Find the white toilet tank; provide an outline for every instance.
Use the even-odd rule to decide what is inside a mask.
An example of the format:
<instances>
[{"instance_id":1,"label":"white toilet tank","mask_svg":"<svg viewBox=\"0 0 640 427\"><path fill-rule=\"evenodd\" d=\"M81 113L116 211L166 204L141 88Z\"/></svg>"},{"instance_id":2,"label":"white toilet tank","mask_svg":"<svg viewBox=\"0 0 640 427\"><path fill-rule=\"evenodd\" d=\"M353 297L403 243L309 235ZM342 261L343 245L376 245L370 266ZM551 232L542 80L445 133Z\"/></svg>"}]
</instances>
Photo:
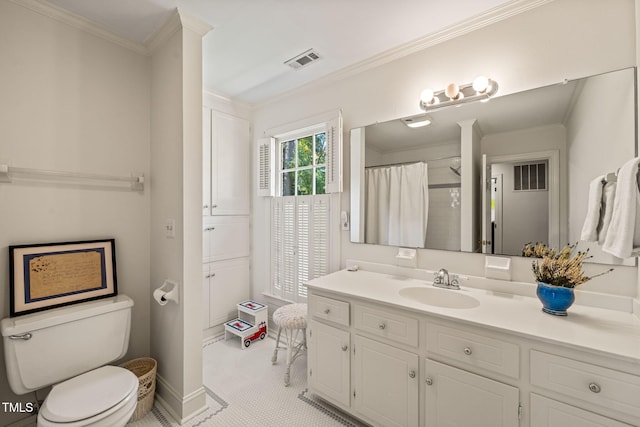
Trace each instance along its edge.
<instances>
[{"instance_id":1,"label":"white toilet tank","mask_svg":"<svg viewBox=\"0 0 640 427\"><path fill-rule=\"evenodd\" d=\"M0 328L3 340L8 381L13 393L24 394L57 383L109 363L124 356L128 347L133 301L127 295L120 295L115 297L77 304L18 317L1 319Z\"/></svg>"}]
</instances>

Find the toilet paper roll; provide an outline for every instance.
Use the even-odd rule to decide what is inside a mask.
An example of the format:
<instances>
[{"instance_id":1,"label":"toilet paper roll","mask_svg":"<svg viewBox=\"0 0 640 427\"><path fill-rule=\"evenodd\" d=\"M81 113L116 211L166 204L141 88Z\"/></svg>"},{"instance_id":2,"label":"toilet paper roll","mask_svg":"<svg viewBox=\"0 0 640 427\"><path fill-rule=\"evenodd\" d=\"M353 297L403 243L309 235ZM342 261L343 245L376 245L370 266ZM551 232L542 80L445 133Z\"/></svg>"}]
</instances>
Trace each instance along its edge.
<instances>
[{"instance_id":1,"label":"toilet paper roll","mask_svg":"<svg viewBox=\"0 0 640 427\"><path fill-rule=\"evenodd\" d=\"M156 302L160 305L163 306L167 304L169 300L165 298L165 297L167 293L161 289L155 289L153 293L153 297Z\"/></svg>"}]
</instances>

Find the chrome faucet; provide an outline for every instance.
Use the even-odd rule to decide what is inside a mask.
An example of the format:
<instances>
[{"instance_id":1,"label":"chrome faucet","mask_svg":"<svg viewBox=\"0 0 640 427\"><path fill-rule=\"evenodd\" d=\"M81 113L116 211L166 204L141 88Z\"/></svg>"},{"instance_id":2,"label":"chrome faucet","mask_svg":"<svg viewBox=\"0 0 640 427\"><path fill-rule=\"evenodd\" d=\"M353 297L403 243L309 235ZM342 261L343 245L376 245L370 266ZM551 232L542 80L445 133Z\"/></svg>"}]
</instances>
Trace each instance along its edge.
<instances>
[{"instance_id":1,"label":"chrome faucet","mask_svg":"<svg viewBox=\"0 0 640 427\"><path fill-rule=\"evenodd\" d=\"M460 289L457 275L449 275L449 272L443 268L436 272L434 274L433 286L449 289L454 289L458 290Z\"/></svg>"}]
</instances>

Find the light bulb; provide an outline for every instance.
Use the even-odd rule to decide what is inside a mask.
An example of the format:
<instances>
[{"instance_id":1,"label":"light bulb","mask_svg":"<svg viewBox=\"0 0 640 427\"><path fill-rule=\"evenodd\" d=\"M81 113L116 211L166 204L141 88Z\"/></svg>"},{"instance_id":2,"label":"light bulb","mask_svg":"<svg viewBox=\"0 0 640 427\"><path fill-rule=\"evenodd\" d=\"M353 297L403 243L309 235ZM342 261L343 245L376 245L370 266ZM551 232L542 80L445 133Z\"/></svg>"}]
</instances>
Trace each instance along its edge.
<instances>
[{"instance_id":1,"label":"light bulb","mask_svg":"<svg viewBox=\"0 0 640 427\"><path fill-rule=\"evenodd\" d=\"M450 83L447 87L445 91L446 96L450 99L452 100L457 99L458 95L460 94L458 85L454 83Z\"/></svg>"},{"instance_id":2,"label":"light bulb","mask_svg":"<svg viewBox=\"0 0 640 427\"><path fill-rule=\"evenodd\" d=\"M420 98L422 102L426 104L430 104L434 103L434 99L438 98L434 98L434 94L433 90L429 89L426 89L422 91Z\"/></svg>"},{"instance_id":3,"label":"light bulb","mask_svg":"<svg viewBox=\"0 0 640 427\"><path fill-rule=\"evenodd\" d=\"M489 87L489 80L487 77L483 76L479 76L474 79L474 80L472 84L473 89L478 93L482 93L486 92Z\"/></svg>"}]
</instances>

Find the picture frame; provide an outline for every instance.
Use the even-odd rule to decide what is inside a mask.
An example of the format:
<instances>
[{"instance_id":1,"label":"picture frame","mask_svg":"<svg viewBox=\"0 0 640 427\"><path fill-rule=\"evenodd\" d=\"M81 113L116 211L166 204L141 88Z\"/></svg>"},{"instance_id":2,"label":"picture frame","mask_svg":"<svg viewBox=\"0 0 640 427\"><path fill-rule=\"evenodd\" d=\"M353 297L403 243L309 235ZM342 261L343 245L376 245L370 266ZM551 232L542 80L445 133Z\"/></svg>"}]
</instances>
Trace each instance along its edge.
<instances>
[{"instance_id":1,"label":"picture frame","mask_svg":"<svg viewBox=\"0 0 640 427\"><path fill-rule=\"evenodd\" d=\"M9 246L10 270L10 316L13 317L77 303L116 296L117 290L115 247L115 239L95 240Z\"/></svg>"}]
</instances>

